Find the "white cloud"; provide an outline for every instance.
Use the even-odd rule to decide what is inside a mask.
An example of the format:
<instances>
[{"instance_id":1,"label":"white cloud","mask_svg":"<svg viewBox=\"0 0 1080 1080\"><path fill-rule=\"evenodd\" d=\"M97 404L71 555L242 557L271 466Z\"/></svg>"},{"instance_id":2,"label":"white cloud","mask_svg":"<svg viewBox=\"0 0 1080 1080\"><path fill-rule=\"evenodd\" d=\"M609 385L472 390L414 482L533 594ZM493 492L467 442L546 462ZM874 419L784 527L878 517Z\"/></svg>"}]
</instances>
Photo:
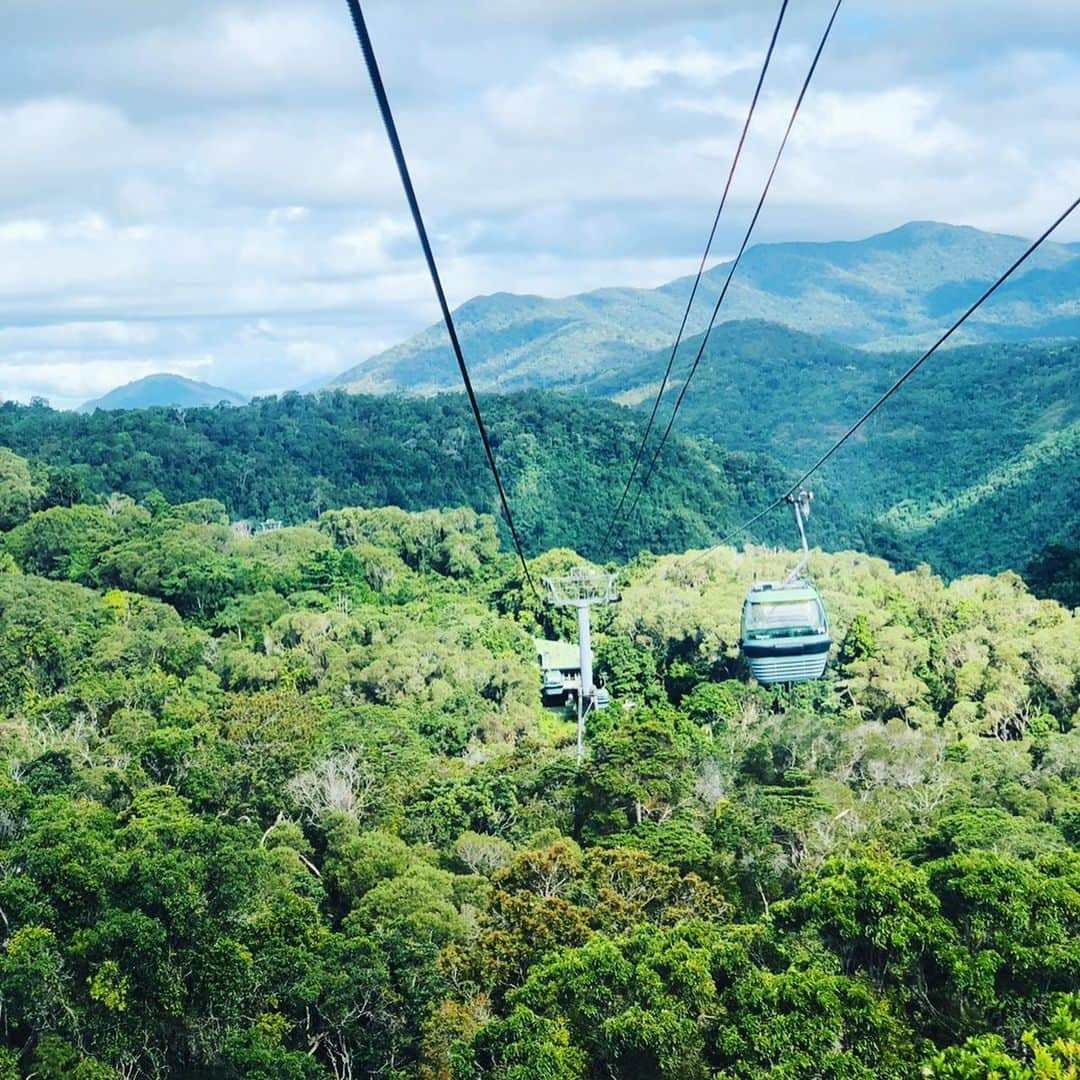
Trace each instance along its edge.
<instances>
[{"instance_id":1,"label":"white cloud","mask_svg":"<svg viewBox=\"0 0 1080 1080\"><path fill-rule=\"evenodd\" d=\"M728 76L757 65L757 57L744 51L740 54L727 56L704 49L697 42L690 41L675 49L663 50L628 51L613 45L598 45L575 51L571 56L555 65L555 71L576 86L589 89L606 88L622 91L645 90L666 79L673 79L698 85L711 85Z\"/></svg>"},{"instance_id":2,"label":"white cloud","mask_svg":"<svg viewBox=\"0 0 1080 1080\"><path fill-rule=\"evenodd\" d=\"M334 237L329 252L329 265L334 272L344 274L392 272L394 260L391 247L396 241L414 239L414 227L411 219L385 217Z\"/></svg>"},{"instance_id":3,"label":"white cloud","mask_svg":"<svg viewBox=\"0 0 1080 1080\"><path fill-rule=\"evenodd\" d=\"M270 93L308 93L321 89L338 89L350 83L356 70L355 46L343 31L343 19L333 17L330 10L309 6L260 6L247 9L225 6L206 12L202 19L185 27L154 27L117 40L110 51L112 61L122 63L132 82L151 89L168 89L189 98L224 97L260 97Z\"/></svg>"},{"instance_id":4,"label":"white cloud","mask_svg":"<svg viewBox=\"0 0 1080 1080\"><path fill-rule=\"evenodd\" d=\"M286 351L290 358L296 361L297 370L305 377L325 376L331 377L343 370L345 366L342 362L339 350L333 346L321 342L303 341L293 343L287 346Z\"/></svg>"},{"instance_id":5,"label":"white cloud","mask_svg":"<svg viewBox=\"0 0 1080 1080\"><path fill-rule=\"evenodd\" d=\"M31 395L45 396L54 407L69 408L103 394L116 387L155 373L167 371L199 379L213 363L212 357L133 360L117 360L91 354L79 361L73 361L64 354L41 352L22 363L18 354L0 359L0 399L28 400Z\"/></svg>"},{"instance_id":6,"label":"white cloud","mask_svg":"<svg viewBox=\"0 0 1080 1080\"><path fill-rule=\"evenodd\" d=\"M941 94L918 88L901 86L885 90L860 93L824 92L807 102L795 137L801 145L813 145L818 152L828 153L838 150L855 150L868 156L883 148L894 148L908 155L923 157L941 154L962 155L971 151L975 144L975 135L947 118ZM787 120L787 111L779 109L774 102L771 129L779 134Z\"/></svg>"},{"instance_id":7,"label":"white cloud","mask_svg":"<svg viewBox=\"0 0 1080 1080\"><path fill-rule=\"evenodd\" d=\"M344 5L335 0L288 4L275 0L102 0L83 11L55 0L12 0L0 65L0 126L6 142L0 177L0 324L0 395L97 391L165 364L194 364L212 382L251 392L331 373L435 320L436 306ZM451 301L501 289L559 294L612 284L653 285L692 270L711 219L776 12L746 0L718 6L708 0L477 0L450 6L438 0L373 0L367 12ZM858 237L915 218L937 218L1030 235L1041 229L1080 187L1073 109L1080 80L1080 6L1060 0L990 6L971 0L881 0L868 7L843 9L761 221L758 239ZM734 247L769 164L829 4L791 5L717 247ZM1080 221L1061 235L1080 239Z\"/></svg>"},{"instance_id":8,"label":"white cloud","mask_svg":"<svg viewBox=\"0 0 1080 1080\"><path fill-rule=\"evenodd\" d=\"M114 321L98 321L39 325L0 327L0 350L35 349L65 349L78 350L103 346L123 346L146 345L154 341L157 336L157 329L149 324L129 323Z\"/></svg>"},{"instance_id":9,"label":"white cloud","mask_svg":"<svg viewBox=\"0 0 1080 1080\"><path fill-rule=\"evenodd\" d=\"M78 198L78 186L90 175L132 164L141 155L137 134L118 110L94 102L58 97L31 100L0 109L0 129L4 134L4 167L0 172L0 205L36 204L45 196Z\"/></svg>"},{"instance_id":10,"label":"white cloud","mask_svg":"<svg viewBox=\"0 0 1080 1080\"><path fill-rule=\"evenodd\" d=\"M298 206L273 208L267 216L267 223L273 227L285 227L290 224L303 221L310 216L310 212L306 207Z\"/></svg>"}]
</instances>

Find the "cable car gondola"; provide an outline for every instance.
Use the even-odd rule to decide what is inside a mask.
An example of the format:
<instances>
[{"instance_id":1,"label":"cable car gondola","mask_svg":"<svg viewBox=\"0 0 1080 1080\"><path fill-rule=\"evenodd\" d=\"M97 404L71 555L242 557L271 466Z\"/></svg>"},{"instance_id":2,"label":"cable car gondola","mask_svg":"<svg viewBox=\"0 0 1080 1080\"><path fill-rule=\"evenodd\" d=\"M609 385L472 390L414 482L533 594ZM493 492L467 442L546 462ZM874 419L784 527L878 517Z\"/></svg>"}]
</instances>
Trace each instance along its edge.
<instances>
[{"instance_id":1,"label":"cable car gondola","mask_svg":"<svg viewBox=\"0 0 1080 1080\"><path fill-rule=\"evenodd\" d=\"M740 648L753 676L762 684L789 683L812 680L822 676L831 642L824 605L817 590L801 575L809 556L803 521L809 514L810 492L800 492L798 497L789 497L799 529L804 557L783 581L755 583L748 592L742 610Z\"/></svg>"},{"instance_id":2,"label":"cable car gondola","mask_svg":"<svg viewBox=\"0 0 1080 1080\"><path fill-rule=\"evenodd\" d=\"M820 678L824 671L827 654L831 645L824 606L816 589L802 578L792 582L768 582L755 584L750 590L743 605L740 646L753 676L762 684L797 682Z\"/></svg>"}]
</instances>

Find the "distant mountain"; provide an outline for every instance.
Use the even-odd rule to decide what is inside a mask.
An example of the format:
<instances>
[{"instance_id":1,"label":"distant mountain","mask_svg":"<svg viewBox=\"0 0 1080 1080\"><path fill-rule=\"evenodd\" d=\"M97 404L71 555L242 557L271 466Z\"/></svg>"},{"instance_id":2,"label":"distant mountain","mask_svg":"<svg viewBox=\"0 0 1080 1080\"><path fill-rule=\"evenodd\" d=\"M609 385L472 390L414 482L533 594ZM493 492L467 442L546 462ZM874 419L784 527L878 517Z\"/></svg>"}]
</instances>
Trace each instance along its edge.
<instances>
[{"instance_id":1,"label":"distant mountain","mask_svg":"<svg viewBox=\"0 0 1080 1080\"><path fill-rule=\"evenodd\" d=\"M178 407L193 407L223 403L238 405L246 403L247 399L239 393L174 374L163 373L148 376L112 390L100 398L85 403L76 411L86 413L101 410L135 409L159 406Z\"/></svg>"},{"instance_id":2,"label":"distant mountain","mask_svg":"<svg viewBox=\"0 0 1080 1080\"><path fill-rule=\"evenodd\" d=\"M501 293L467 301L455 314L455 322L476 387L486 390L506 392L526 388L568 388L593 371L618 367L663 344L670 336L677 305L674 299L658 291L616 288L558 300ZM459 388L460 375L441 323L333 379L326 387L373 393L405 392L426 395Z\"/></svg>"},{"instance_id":3,"label":"distant mountain","mask_svg":"<svg viewBox=\"0 0 1080 1080\"><path fill-rule=\"evenodd\" d=\"M917 222L855 242L762 244L747 250L723 307L724 319L761 319L873 350L911 348L931 342L1028 244L1024 239L931 222ZM456 322L477 388L503 391L531 387L570 388L602 371L616 371L645 351L670 346L690 290L690 279L680 279L654 290L610 288L561 299L500 294L472 299L456 311ZM1080 336L1080 247L1047 243L957 336L954 344ZM441 323L343 373L328 385L356 392L429 394L458 387L459 376ZM690 323L691 330L703 329L730 266L725 262L705 274Z\"/></svg>"}]
</instances>

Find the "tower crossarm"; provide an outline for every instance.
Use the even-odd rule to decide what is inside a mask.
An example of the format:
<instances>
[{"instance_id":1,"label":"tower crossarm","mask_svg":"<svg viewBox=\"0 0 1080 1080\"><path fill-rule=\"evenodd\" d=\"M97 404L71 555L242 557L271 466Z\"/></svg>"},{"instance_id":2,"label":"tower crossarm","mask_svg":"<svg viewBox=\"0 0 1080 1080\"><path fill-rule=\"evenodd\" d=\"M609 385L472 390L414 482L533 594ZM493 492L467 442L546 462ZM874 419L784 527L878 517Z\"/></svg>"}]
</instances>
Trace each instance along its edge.
<instances>
[{"instance_id":1,"label":"tower crossarm","mask_svg":"<svg viewBox=\"0 0 1080 1080\"><path fill-rule=\"evenodd\" d=\"M544 577L542 581L548 602L557 607L579 607L602 603L612 603L619 599L615 584L616 573L592 570L586 567L581 567L567 575Z\"/></svg>"}]
</instances>

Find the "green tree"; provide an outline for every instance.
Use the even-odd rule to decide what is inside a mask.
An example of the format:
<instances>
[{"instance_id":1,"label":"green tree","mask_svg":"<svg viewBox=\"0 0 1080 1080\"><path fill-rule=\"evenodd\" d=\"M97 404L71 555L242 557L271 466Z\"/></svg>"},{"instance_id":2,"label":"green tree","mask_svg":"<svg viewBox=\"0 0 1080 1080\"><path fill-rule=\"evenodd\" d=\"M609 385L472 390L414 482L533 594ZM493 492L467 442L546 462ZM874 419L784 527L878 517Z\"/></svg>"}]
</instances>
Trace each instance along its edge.
<instances>
[{"instance_id":1,"label":"green tree","mask_svg":"<svg viewBox=\"0 0 1080 1080\"><path fill-rule=\"evenodd\" d=\"M25 521L29 516L36 500L38 492L32 478L30 466L26 460L4 447L0 447L0 530L7 530Z\"/></svg>"}]
</instances>

